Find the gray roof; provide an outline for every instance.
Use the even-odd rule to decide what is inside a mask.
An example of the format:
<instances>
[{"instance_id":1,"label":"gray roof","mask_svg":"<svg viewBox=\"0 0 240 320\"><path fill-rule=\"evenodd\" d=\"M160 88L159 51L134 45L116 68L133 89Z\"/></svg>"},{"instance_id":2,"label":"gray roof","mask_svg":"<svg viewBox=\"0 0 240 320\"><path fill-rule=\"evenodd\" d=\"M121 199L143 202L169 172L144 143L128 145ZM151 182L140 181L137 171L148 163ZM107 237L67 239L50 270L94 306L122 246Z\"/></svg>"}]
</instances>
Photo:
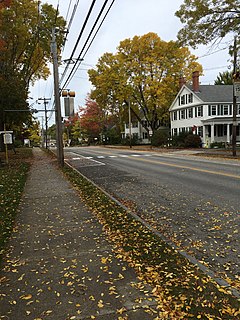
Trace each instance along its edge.
<instances>
[{"instance_id":1,"label":"gray roof","mask_svg":"<svg viewBox=\"0 0 240 320\"><path fill-rule=\"evenodd\" d=\"M207 102L232 102L233 98L233 86L231 85L200 85L199 88L199 92L194 92L202 101ZM191 90L192 90L192 86L188 85L186 86Z\"/></svg>"}]
</instances>

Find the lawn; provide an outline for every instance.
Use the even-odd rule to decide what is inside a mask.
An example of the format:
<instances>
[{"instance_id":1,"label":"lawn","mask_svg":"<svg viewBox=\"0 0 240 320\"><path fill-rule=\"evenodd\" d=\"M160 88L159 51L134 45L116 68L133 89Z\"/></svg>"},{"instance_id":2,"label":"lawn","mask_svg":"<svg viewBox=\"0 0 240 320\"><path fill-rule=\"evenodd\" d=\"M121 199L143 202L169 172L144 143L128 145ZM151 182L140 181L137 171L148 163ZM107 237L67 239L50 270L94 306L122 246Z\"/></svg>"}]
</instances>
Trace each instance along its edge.
<instances>
[{"instance_id":1,"label":"lawn","mask_svg":"<svg viewBox=\"0 0 240 320\"><path fill-rule=\"evenodd\" d=\"M30 166L30 161L32 157L32 149L28 148L18 148L15 155L12 150L8 153L9 159L9 163L0 166L0 260L3 254L6 244L10 236L14 226L15 217L18 212L19 205L26 180L28 171ZM5 157L5 153L0 153L0 157L3 161Z\"/></svg>"}]
</instances>

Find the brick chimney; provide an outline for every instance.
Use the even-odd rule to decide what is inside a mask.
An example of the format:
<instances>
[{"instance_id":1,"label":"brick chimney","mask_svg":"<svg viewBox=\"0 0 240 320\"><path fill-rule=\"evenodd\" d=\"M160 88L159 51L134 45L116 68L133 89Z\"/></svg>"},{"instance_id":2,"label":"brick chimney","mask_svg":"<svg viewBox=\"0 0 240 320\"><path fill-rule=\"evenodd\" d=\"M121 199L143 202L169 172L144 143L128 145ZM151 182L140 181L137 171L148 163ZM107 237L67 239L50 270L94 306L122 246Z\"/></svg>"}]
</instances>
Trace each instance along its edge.
<instances>
[{"instance_id":1,"label":"brick chimney","mask_svg":"<svg viewBox=\"0 0 240 320\"><path fill-rule=\"evenodd\" d=\"M195 92L199 92L199 71L194 71L192 74L192 81L193 91Z\"/></svg>"},{"instance_id":2,"label":"brick chimney","mask_svg":"<svg viewBox=\"0 0 240 320\"><path fill-rule=\"evenodd\" d=\"M184 77L182 75L179 79L179 88L180 90L185 83L186 85L186 81Z\"/></svg>"}]
</instances>

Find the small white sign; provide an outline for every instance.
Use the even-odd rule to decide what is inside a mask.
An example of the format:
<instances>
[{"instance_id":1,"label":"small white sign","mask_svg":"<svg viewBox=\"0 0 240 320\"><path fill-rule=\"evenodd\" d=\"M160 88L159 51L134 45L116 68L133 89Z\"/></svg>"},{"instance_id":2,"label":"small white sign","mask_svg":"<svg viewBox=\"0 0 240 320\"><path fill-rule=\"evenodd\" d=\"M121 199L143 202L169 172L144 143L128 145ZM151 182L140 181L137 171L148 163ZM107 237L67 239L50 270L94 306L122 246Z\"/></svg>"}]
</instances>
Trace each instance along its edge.
<instances>
[{"instance_id":1,"label":"small white sign","mask_svg":"<svg viewBox=\"0 0 240 320\"><path fill-rule=\"evenodd\" d=\"M5 133L3 136L4 140L4 144L12 144L13 143L12 138L12 134L10 133Z\"/></svg>"}]
</instances>

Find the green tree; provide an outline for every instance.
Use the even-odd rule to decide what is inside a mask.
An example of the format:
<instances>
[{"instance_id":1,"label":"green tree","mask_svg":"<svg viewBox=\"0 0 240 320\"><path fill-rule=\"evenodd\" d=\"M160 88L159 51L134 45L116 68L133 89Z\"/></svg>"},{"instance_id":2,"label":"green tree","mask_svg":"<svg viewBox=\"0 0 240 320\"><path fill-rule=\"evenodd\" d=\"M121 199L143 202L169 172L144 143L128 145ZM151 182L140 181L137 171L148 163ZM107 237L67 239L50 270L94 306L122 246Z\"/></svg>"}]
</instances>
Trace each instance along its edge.
<instances>
[{"instance_id":1,"label":"green tree","mask_svg":"<svg viewBox=\"0 0 240 320\"><path fill-rule=\"evenodd\" d=\"M47 135L50 136L50 139L56 140L56 125L54 124L52 125L49 127L48 126L48 130Z\"/></svg>"},{"instance_id":2,"label":"green tree","mask_svg":"<svg viewBox=\"0 0 240 320\"><path fill-rule=\"evenodd\" d=\"M216 85L232 85L233 83L233 77L232 79L233 72L228 71L224 71L224 72L218 74L217 78L214 83Z\"/></svg>"},{"instance_id":3,"label":"green tree","mask_svg":"<svg viewBox=\"0 0 240 320\"><path fill-rule=\"evenodd\" d=\"M177 17L179 17L184 26L179 32L178 35L179 40L184 44L188 44L193 47L195 47L199 44L207 44L215 40L221 39L230 33L238 35L239 34L240 16L240 0L184 0L184 3L181 5L179 10L175 13Z\"/></svg>"},{"instance_id":4,"label":"green tree","mask_svg":"<svg viewBox=\"0 0 240 320\"><path fill-rule=\"evenodd\" d=\"M26 103L30 83L32 83L36 80L42 78L46 79L50 72L48 67L48 63L51 59L51 55L50 44L52 27L56 26L60 29L57 38L59 46L63 44L64 36L63 30L65 27L65 21L51 5L45 4L41 5L41 1L23 0L15 0L9 2L9 7L4 6L0 8L0 38L2 39L0 43L0 130L3 130L4 120L8 130L13 124L26 122L31 115L28 111L30 106ZM3 110L26 110L26 112L6 112Z\"/></svg>"},{"instance_id":5,"label":"green tree","mask_svg":"<svg viewBox=\"0 0 240 320\"><path fill-rule=\"evenodd\" d=\"M128 109L127 107L130 102L132 115L140 122L144 116L147 121L145 126L147 130L149 126L153 132L158 129L161 125L169 123L169 114L168 109L179 88L178 86L180 74L184 75L187 80L191 79L192 72L196 70L202 71L202 67L197 62L195 56L191 54L187 48L179 46L177 42L172 41L166 42L160 39L156 33L149 33L142 36L136 36L132 39L128 39L121 41L116 54L106 53L100 58L95 69L89 70L89 78L95 88L91 93L91 98L95 99L104 112L118 116L119 121L127 120Z\"/></svg>"}]
</instances>

